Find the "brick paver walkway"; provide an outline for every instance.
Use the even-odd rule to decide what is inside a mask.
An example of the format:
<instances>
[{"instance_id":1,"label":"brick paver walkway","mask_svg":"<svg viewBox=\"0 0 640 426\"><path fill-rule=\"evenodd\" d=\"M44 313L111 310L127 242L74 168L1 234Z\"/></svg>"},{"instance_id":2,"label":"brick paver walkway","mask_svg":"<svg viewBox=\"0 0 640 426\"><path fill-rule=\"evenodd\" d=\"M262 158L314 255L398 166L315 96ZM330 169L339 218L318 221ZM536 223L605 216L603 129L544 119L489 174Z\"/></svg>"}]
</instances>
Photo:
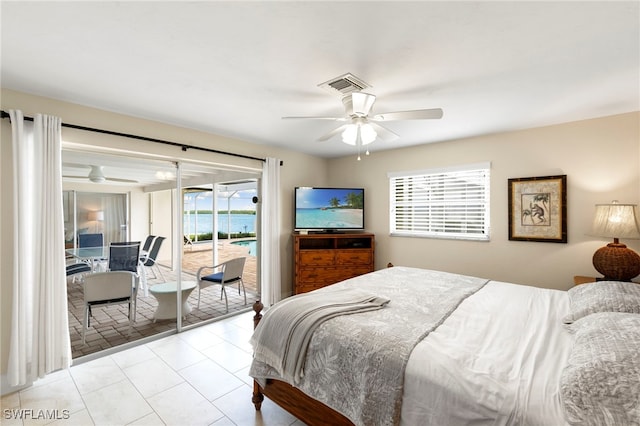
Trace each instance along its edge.
<instances>
[{"instance_id":1,"label":"brick paver walkway","mask_svg":"<svg viewBox=\"0 0 640 426\"><path fill-rule=\"evenodd\" d=\"M146 298L141 290L137 299L136 319L129 337L128 332L127 304L96 307L92 309L91 327L87 330L86 345L82 345L82 320L84 313L82 283L68 279L68 290L69 325L73 358L84 356L176 328L176 319L152 321L157 304L155 297L151 293ZM248 247L236 245L224 241L219 243L219 258L221 262L231 258L242 256L247 257L243 278L247 294L247 305L244 304L244 297L236 291L236 287L227 288L229 307L229 313L238 312L248 309L257 298L256 283L256 257L248 255ZM197 288L192 292L188 300L193 309L183 321L183 327L225 315L224 299L220 299L220 286L211 286L201 292L200 310L196 308L197 300ZM204 243L185 248L183 258L183 281L195 281L195 273L200 266L211 265L213 256L210 243ZM161 266L165 281L176 281L175 273ZM159 277L153 279L153 273L149 273L149 286L163 282Z\"/></svg>"}]
</instances>

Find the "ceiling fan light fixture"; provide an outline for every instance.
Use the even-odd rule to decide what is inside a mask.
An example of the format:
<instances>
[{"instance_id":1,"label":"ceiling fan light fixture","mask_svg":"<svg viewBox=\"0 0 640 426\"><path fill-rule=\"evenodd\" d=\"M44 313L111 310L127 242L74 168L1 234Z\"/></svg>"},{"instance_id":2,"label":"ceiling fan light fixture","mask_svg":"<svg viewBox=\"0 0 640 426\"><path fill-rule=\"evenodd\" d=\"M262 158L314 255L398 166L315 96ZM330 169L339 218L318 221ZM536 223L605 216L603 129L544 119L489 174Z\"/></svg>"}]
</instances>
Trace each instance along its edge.
<instances>
[{"instance_id":1,"label":"ceiling fan light fixture","mask_svg":"<svg viewBox=\"0 0 640 426\"><path fill-rule=\"evenodd\" d=\"M349 124L342 133L342 141L346 144L354 146L356 145L357 136L358 132L358 126L354 124Z\"/></svg>"},{"instance_id":2,"label":"ceiling fan light fixture","mask_svg":"<svg viewBox=\"0 0 640 426\"><path fill-rule=\"evenodd\" d=\"M162 180L174 180L175 178L175 174L171 172L165 171L158 171L155 173L155 177Z\"/></svg>"},{"instance_id":3,"label":"ceiling fan light fixture","mask_svg":"<svg viewBox=\"0 0 640 426\"><path fill-rule=\"evenodd\" d=\"M360 134L362 142L363 145L367 145L371 143L376 139L377 135L376 131L375 131L371 125L367 123L367 124L362 125L360 130Z\"/></svg>"},{"instance_id":4,"label":"ceiling fan light fixture","mask_svg":"<svg viewBox=\"0 0 640 426\"><path fill-rule=\"evenodd\" d=\"M361 145L367 145L371 143L375 140L377 136L376 132L371 125L367 123L364 124L360 123L348 125L342 133L342 141L347 144L354 146L360 141Z\"/></svg>"}]
</instances>

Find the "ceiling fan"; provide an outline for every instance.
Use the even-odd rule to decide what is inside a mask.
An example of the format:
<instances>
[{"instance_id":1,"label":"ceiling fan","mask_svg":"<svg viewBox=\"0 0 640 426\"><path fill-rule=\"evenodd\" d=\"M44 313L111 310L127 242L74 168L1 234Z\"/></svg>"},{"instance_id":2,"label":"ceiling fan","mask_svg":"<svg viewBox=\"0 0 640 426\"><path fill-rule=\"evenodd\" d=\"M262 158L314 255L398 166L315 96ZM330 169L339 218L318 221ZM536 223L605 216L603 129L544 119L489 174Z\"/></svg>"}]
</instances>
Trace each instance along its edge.
<instances>
[{"instance_id":1,"label":"ceiling fan","mask_svg":"<svg viewBox=\"0 0 640 426\"><path fill-rule=\"evenodd\" d=\"M138 181L134 180L118 178L106 177L104 174L104 166L90 165L91 170L87 176L76 176L66 175L62 177L68 178L85 179L85 178L94 183L103 183L107 181L115 182L130 183L137 183ZM81 167L87 167L82 165Z\"/></svg>"},{"instance_id":2,"label":"ceiling fan","mask_svg":"<svg viewBox=\"0 0 640 426\"><path fill-rule=\"evenodd\" d=\"M378 123L385 122L407 120L440 119L443 115L442 108L424 109L392 112L370 115L377 96L360 91L355 91L346 95L341 99L345 109L345 116L339 117L310 116L304 117L283 117L283 119L317 119L347 122L319 138L318 141L326 141L340 134L344 143L360 147L371 143L377 138L387 141L392 141L400 138L397 134Z\"/></svg>"}]
</instances>

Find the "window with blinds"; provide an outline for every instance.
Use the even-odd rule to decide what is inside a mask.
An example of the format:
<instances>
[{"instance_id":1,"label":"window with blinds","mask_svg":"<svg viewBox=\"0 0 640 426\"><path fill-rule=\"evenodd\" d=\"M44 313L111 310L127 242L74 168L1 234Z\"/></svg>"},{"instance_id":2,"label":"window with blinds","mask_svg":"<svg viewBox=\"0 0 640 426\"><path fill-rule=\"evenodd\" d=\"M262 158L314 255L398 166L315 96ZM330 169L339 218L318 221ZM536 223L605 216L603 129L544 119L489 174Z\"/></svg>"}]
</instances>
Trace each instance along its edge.
<instances>
[{"instance_id":1,"label":"window with blinds","mask_svg":"<svg viewBox=\"0 0 640 426\"><path fill-rule=\"evenodd\" d=\"M490 163L483 163L452 167L408 172L394 172L388 174L390 182L390 235L477 240L489 240Z\"/></svg>"}]
</instances>

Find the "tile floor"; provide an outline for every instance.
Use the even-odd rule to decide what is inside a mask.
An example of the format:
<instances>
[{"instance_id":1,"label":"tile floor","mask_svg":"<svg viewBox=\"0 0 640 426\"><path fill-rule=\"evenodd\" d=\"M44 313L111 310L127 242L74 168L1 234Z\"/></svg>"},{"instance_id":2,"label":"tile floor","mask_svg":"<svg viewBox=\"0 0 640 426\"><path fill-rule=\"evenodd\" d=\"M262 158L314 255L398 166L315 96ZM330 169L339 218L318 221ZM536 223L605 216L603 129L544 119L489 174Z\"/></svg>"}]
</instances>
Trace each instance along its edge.
<instances>
[{"instance_id":1,"label":"tile floor","mask_svg":"<svg viewBox=\"0 0 640 426\"><path fill-rule=\"evenodd\" d=\"M2 425L131 425L174 425L178 426L205 425L223 426L232 425L249 426L253 425L304 426L300 421L267 399L258 413L251 402L252 380L247 374L252 356L249 341L253 327L251 311L144 344L74 366L69 369L51 374L24 390L2 397ZM58 420L49 420L33 418L43 413ZM23 420L14 419L11 413L23 413Z\"/></svg>"}]
</instances>

